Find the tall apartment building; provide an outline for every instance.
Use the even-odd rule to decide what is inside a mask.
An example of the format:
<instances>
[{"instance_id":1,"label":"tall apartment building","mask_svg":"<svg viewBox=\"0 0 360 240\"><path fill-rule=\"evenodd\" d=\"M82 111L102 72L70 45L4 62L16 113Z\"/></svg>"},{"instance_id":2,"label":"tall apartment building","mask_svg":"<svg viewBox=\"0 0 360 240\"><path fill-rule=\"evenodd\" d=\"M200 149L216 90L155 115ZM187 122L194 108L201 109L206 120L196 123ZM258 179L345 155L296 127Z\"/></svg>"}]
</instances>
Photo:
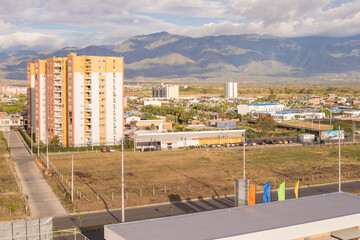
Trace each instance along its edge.
<instances>
[{"instance_id":1,"label":"tall apartment building","mask_svg":"<svg viewBox=\"0 0 360 240\"><path fill-rule=\"evenodd\" d=\"M153 87L152 90L152 97L161 98L179 98L179 87L175 85L165 85L162 83L161 82L160 86Z\"/></svg>"},{"instance_id":2,"label":"tall apartment building","mask_svg":"<svg viewBox=\"0 0 360 240\"><path fill-rule=\"evenodd\" d=\"M224 84L224 96L227 98L236 98L237 96L237 83L231 82L229 82Z\"/></svg>"},{"instance_id":3,"label":"tall apartment building","mask_svg":"<svg viewBox=\"0 0 360 240\"><path fill-rule=\"evenodd\" d=\"M28 132L33 131L36 137L36 141L49 142L57 135L60 139L62 146L109 145L118 144L123 136L123 106L124 102L123 95L123 58L117 57L81 56L71 53L67 57L61 58L57 57L44 60L35 60L35 63L27 63L28 109Z\"/></svg>"}]
</instances>

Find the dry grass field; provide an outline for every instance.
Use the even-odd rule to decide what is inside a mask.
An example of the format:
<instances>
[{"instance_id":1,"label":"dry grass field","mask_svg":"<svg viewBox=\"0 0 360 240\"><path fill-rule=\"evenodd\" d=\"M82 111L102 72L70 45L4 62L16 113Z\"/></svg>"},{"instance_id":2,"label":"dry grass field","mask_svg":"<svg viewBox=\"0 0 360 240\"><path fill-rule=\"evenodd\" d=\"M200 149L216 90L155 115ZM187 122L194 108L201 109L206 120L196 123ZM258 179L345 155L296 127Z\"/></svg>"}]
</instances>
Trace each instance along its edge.
<instances>
[{"instance_id":1,"label":"dry grass field","mask_svg":"<svg viewBox=\"0 0 360 240\"><path fill-rule=\"evenodd\" d=\"M319 122L315 120L313 122L309 121L301 121L301 122L298 120L294 121L285 121L281 123L284 125L293 126L295 127L308 128L316 130L319 130ZM333 127L328 124L321 124L320 122L320 130L333 130Z\"/></svg>"},{"instance_id":2,"label":"dry grass field","mask_svg":"<svg viewBox=\"0 0 360 240\"><path fill-rule=\"evenodd\" d=\"M6 148L6 144L4 140L3 134L4 133L0 132L0 174L1 172L0 179L0 221L5 221L18 219L26 217L24 206L24 200L21 195L18 187L6 161L5 157L8 153Z\"/></svg>"},{"instance_id":3,"label":"dry grass field","mask_svg":"<svg viewBox=\"0 0 360 240\"><path fill-rule=\"evenodd\" d=\"M125 176L126 206L135 206L179 200L233 195L233 181L238 178L242 178L242 151L228 150L183 150L155 152L125 152ZM338 155L336 146L316 146L312 147L260 148L246 150L246 172L251 184L255 183L259 192L267 181L271 181L274 187L285 181L289 187L299 179L305 184L336 182L338 172L337 163ZM76 193L81 190L82 201L79 197L77 193L73 205L66 203L70 211L81 211L110 208L119 208L121 204L121 156L119 152L112 153L80 154L74 156L75 180ZM357 179L360 166L360 147L354 146L343 146L343 179ZM71 155L51 155L51 161L64 176L64 180L71 180ZM55 188L59 196L64 200L66 196L64 188L60 187L61 178L53 176L47 178Z\"/></svg>"}]
</instances>

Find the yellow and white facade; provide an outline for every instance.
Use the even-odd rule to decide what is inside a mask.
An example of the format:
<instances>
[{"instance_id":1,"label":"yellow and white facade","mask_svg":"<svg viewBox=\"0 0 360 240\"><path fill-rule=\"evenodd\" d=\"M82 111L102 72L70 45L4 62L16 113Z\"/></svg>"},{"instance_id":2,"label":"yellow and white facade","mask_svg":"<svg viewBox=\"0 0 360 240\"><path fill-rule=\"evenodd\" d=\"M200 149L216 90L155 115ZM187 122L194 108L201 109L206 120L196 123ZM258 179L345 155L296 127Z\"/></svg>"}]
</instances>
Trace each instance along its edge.
<instances>
[{"instance_id":1,"label":"yellow and white facade","mask_svg":"<svg viewBox=\"0 0 360 240\"><path fill-rule=\"evenodd\" d=\"M32 126L34 130L39 128L40 136L40 140L46 143L46 139L50 142L55 135L59 136L63 146L69 146L73 147L97 145L109 145L118 144L123 135L123 115L124 103L123 84L124 80L123 75L123 57L81 56L72 53L64 58L50 58L46 60L36 60L35 63L28 63L28 98L28 131ZM45 95L40 96L46 104L42 110L46 113L46 118L41 118L36 111L36 95L32 94L33 90L36 94L36 84L44 85ZM45 64L44 80L40 81L36 75L36 61L41 61ZM36 119L41 119L38 126Z\"/></svg>"}]
</instances>

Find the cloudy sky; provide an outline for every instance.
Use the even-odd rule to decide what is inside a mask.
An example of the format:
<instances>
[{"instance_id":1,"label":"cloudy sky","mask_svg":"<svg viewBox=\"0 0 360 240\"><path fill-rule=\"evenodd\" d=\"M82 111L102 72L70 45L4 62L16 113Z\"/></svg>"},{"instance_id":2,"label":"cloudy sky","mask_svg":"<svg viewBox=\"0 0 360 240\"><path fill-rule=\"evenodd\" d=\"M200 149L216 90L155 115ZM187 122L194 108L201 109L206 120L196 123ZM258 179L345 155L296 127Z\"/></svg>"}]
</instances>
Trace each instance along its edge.
<instances>
[{"instance_id":1,"label":"cloudy sky","mask_svg":"<svg viewBox=\"0 0 360 240\"><path fill-rule=\"evenodd\" d=\"M1 0L0 9L0 50L27 49L43 50L61 48L67 46L76 46L81 47L93 44L113 44L120 43L135 35L140 35L163 31L171 33L194 37L213 35L225 35L250 33L269 34L282 37L311 36L317 35L326 36L348 36L360 34L360 0L66 0L65 0Z\"/></svg>"}]
</instances>

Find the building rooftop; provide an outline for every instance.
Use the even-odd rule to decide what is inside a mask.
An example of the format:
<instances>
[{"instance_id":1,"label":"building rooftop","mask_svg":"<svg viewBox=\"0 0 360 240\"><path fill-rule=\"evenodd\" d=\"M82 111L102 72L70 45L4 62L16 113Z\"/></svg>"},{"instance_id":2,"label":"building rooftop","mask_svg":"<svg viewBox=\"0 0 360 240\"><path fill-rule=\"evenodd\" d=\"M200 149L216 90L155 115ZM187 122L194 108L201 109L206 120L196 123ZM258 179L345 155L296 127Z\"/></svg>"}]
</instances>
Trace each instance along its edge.
<instances>
[{"instance_id":1,"label":"building rooftop","mask_svg":"<svg viewBox=\"0 0 360 240\"><path fill-rule=\"evenodd\" d=\"M260 104L248 104L248 106L271 106L278 105L280 104L268 103L262 103Z\"/></svg>"},{"instance_id":2,"label":"building rooftop","mask_svg":"<svg viewBox=\"0 0 360 240\"><path fill-rule=\"evenodd\" d=\"M145 239L149 240L182 239L191 239L195 240L210 239L291 239L309 236L323 233L341 230L360 225L360 196L341 192L339 193L332 193L277 202L210 211L206 212L183 215L119 224L109 225L105 226L105 240L115 239L106 236L117 236L117 239L129 239L136 240Z\"/></svg>"},{"instance_id":3,"label":"building rooftop","mask_svg":"<svg viewBox=\"0 0 360 240\"><path fill-rule=\"evenodd\" d=\"M186 140L186 138L191 139L203 139L211 137L214 138L220 137L224 138L229 137L240 137L244 135L245 130L221 130L217 131L206 131L184 132L176 132L154 133L138 133L134 136L137 142L146 141L152 141L181 140Z\"/></svg>"}]
</instances>

